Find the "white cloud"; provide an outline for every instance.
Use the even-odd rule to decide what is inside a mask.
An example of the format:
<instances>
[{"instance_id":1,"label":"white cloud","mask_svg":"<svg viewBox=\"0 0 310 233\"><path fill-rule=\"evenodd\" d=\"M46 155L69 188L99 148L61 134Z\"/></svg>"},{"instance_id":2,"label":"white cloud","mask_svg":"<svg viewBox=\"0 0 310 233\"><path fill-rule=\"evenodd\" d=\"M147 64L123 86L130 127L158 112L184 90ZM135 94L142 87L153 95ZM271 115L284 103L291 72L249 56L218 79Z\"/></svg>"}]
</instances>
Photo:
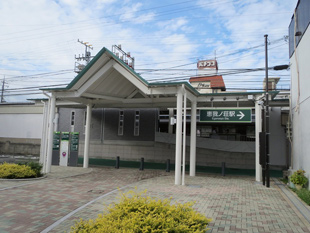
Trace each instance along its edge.
<instances>
[{"instance_id":1,"label":"white cloud","mask_svg":"<svg viewBox=\"0 0 310 233\"><path fill-rule=\"evenodd\" d=\"M123 21L129 21L138 24L142 24L150 21L154 19L155 15L153 12L145 13L144 14L142 10L140 13L140 11L143 5L140 3L134 3L136 4L131 3L123 7L123 8L119 11L123 13L120 16L120 20Z\"/></svg>"},{"instance_id":2,"label":"white cloud","mask_svg":"<svg viewBox=\"0 0 310 233\"><path fill-rule=\"evenodd\" d=\"M77 39L90 42L93 46L92 54L94 55L104 46L110 49L112 44L122 44L125 51L129 51L136 59L136 68L164 68L194 63L197 57L203 58L214 57L215 50L221 68L250 68L262 66L264 61L263 47L248 50L243 50L263 43L265 33L269 34L270 42L286 34L291 15L282 12L292 12L296 4L290 0L248 0L230 1L226 0L210 1L201 1L198 9L195 2L180 2L171 4L167 2L158 2L143 0L139 1L99 0L94 1L80 0L57 0L52 1L40 0L11 0L9 1L0 1L0 24L1 28L0 41L0 74L5 74L11 87L20 87L36 83L37 85L58 83L72 79L75 73L64 74L60 76L46 77L35 79L10 79L15 75L24 75L63 70L74 69L74 55L84 53L85 46L77 43ZM270 64L288 61L287 46L270 49ZM229 56L222 56L240 50L242 52ZM282 42L271 44L270 48L281 45ZM195 68L194 64L190 66L183 66Z\"/></svg>"},{"instance_id":3,"label":"white cloud","mask_svg":"<svg viewBox=\"0 0 310 233\"><path fill-rule=\"evenodd\" d=\"M186 31L188 28L188 21L183 17L179 17L181 18L170 19L172 20L165 21L158 23L158 26L168 31L174 32L178 30Z\"/></svg>"}]
</instances>

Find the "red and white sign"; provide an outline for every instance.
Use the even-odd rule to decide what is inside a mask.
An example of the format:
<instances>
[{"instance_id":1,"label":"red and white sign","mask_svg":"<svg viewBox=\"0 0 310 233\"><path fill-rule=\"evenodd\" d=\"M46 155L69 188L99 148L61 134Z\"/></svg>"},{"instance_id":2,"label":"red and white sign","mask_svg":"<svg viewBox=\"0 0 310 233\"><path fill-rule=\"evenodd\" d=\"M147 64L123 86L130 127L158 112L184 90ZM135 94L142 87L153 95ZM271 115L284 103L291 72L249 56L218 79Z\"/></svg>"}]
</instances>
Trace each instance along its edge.
<instances>
[{"instance_id":1,"label":"red and white sign","mask_svg":"<svg viewBox=\"0 0 310 233\"><path fill-rule=\"evenodd\" d=\"M217 69L218 65L217 67L217 61L215 60L204 60L202 61L198 61L197 66L198 69L204 69L206 68Z\"/></svg>"}]
</instances>

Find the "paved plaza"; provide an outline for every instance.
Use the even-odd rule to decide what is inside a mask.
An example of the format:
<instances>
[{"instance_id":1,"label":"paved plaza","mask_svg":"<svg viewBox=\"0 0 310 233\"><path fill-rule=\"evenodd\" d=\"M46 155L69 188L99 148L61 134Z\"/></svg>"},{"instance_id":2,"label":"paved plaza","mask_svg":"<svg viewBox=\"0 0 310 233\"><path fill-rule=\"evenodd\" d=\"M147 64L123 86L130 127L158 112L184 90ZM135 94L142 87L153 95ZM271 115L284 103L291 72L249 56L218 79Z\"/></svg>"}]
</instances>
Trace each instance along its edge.
<instances>
[{"instance_id":1,"label":"paved plaza","mask_svg":"<svg viewBox=\"0 0 310 233\"><path fill-rule=\"evenodd\" d=\"M195 201L194 208L209 218L213 219L209 227L211 232L310 232L310 225L307 213L310 209L299 202L294 194L276 179L272 179L270 189L255 182L254 177L244 176L223 176L212 174L198 173L196 177L186 176L186 186L174 186L174 172L169 173L158 170L149 170L139 171L138 169L126 168L115 169L110 167L96 167L85 169L78 167L61 167L53 166L50 174L44 179L24 181L0 181L0 233L41 232L68 232L76 220L94 218L108 205L116 201L120 191L125 192L136 188L141 191L146 189L149 196L163 199L172 198L172 202L182 203Z\"/></svg>"}]
</instances>

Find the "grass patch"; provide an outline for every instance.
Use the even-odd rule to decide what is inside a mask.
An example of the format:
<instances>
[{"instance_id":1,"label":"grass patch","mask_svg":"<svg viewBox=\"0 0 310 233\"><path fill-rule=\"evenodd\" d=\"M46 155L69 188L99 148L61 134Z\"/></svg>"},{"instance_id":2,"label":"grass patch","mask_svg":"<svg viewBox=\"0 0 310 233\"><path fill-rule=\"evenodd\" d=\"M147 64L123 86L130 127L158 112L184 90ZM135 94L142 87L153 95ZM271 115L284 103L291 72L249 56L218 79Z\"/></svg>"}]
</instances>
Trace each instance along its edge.
<instances>
[{"instance_id":1,"label":"grass patch","mask_svg":"<svg viewBox=\"0 0 310 233\"><path fill-rule=\"evenodd\" d=\"M304 201L307 205L310 205L310 191L306 189L302 188L304 189L298 190L294 189L294 190L300 199Z\"/></svg>"}]
</instances>

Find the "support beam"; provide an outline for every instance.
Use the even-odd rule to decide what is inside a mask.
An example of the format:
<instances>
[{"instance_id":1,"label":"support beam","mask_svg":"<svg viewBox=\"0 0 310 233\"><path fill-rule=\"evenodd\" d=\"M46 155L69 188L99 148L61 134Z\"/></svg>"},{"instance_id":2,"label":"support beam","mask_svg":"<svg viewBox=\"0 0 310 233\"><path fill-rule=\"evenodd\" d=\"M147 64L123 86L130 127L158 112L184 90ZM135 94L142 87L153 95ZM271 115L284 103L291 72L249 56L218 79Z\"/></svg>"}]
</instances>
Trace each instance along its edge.
<instances>
[{"instance_id":1,"label":"support beam","mask_svg":"<svg viewBox=\"0 0 310 233\"><path fill-rule=\"evenodd\" d=\"M260 148L259 150L260 145L259 138L259 133L262 132L262 112L261 107L258 100L256 100L255 103L255 165L256 181L258 182L262 182L262 168L259 162L260 152Z\"/></svg>"},{"instance_id":2,"label":"support beam","mask_svg":"<svg viewBox=\"0 0 310 233\"><path fill-rule=\"evenodd\" d=\"M181 185L181 157L182 137L182 99L183 95L182 90L180 87L177 93L177 114L176 133L176 140L175 159L175 185Z\"/></svg>"},{"instance_id":3,"label":"support beam","mask_svg":"<svg viewBox=\"0 0 310 233\"><path fill-rule=\"evenodd\" d=\"M49 100L50 103L49 104L50 108L49 113L49 119L48 132L47 155L46 164L46 168L45 173L50 173L51 171L52 156L53 142L54 123L55 114L56 102L56 98L54 93L53 92Z\"/></svg>"},{"instance_id":4,"label":"support beam","mask_svg":"<svg viewBox=\"0 0 310 233\"><path fill-rule=\"evenodd\" d=\"M196 140L197 122L197 101L192 101L191 104L191 124L190 149L190 176L195 176L196 170Z\"/></svg>"},{"instance_id":5,"label":"support beam","mask_svg":"<svg viewBox=\"0 0 310 233\"><path fill-rule=\"evenodd\" d=\"M92 107L89 103L87 106L86 124L85 135L84 149L84 153L83 168L88 168L89 164L89 155L90 137L90 129L92 113Z\"/></svg>"},{"instance_id":6,"label":"support beam","mask_svg":"<svg viewBox=\"0 0 310 233\"><path fill-rule=\"evenodd\" d=\"M183 112L183 154L183 159L182 157L183 162L182 167L182 185L185 185L185 175L186 157L186 126L187 106L186 108L187 100L187 94L185 91L184 96L183 105L184 103Z\"/></svg>"}]
</instances>

